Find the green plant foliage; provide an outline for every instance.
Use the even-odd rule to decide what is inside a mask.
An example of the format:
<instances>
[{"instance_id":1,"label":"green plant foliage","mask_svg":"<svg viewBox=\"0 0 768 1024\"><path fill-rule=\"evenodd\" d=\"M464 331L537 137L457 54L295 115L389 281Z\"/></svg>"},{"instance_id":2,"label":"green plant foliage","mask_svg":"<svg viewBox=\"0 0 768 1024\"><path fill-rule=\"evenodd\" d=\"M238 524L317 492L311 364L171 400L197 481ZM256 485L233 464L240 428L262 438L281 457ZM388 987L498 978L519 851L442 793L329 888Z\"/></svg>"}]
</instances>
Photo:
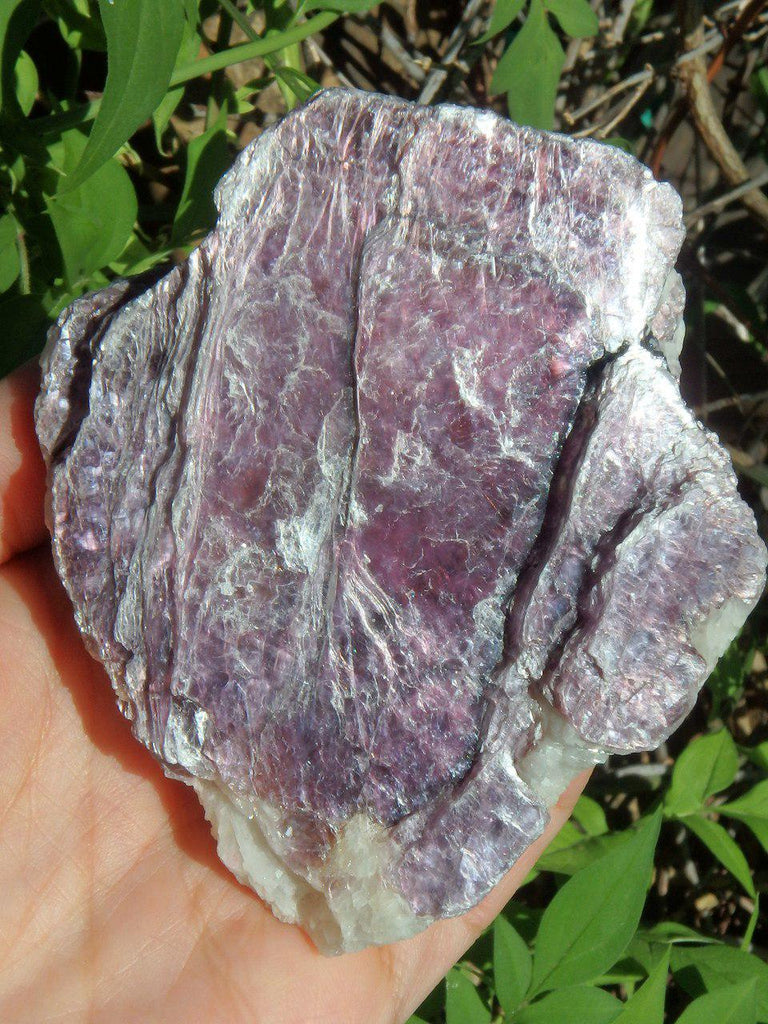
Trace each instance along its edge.
<instances>
[{"instance_id":1,"label":"green plant foliage","mask_svg":"<svg viewBox=\"0 0 768 1024\"><path fill-rule=\"evenodd\" d=\"M718 813L742 822L750 828L766 852L768 852L768 780L763 780L741 797L731 802L719 805L717 809Z\"/></svg>"},{"instance_id":2,"label":"green plant foliage","mask_svg":"<svg viewBox=\"0 0 768 1024\"><path fill-rule=\"evenodd\" d=\"M166 95L182 40L185 15L181 0L165 0L160 4L152 0L100 0L100 10L107 41L108 73L102 101L85 150L79 164L69 177L66 189L75 189L111 158L145 120L150 117Z\"/></svg>"},{"instance_id":3,"label":"green plant foliage","mask_svg":"<svg viewBox=\"0 0 768 1024\"><path fill-rule=\"evenodd\" d=\"M0 216L0 292L6 291L16 281L21 269L20 258L17 243L19 225L12 215Z\"/></svg>"},{"instance_id":4,"label":"green plant foliage","mask_svg":"<svg viewBox=\"0 0 768 1024\"><path fill-rule=\"evenodd\" d=\"M700 997L690 1004L679 1018L677 1024L751 1024L755 1024L756 1014L755 982L750 981L732 985Z\"/></svg>"},{"instance_id":5,"label":"green plant foliage","mask_svg":"<svg viewBox=\"0 0 768 1024\"><path fill-rule=\"evenodd\" d=\"M657 811L642 821L621 845L582 870L568 881L556 895L545 912L539 930L534 959L531 989L533 993L591 980L614 963L626 949L638 924L650 878L655 846L661 822L661 812Z\"/></svg>"},{"instance_id":6,"label":"green plant foliage","mask_svg":"<svg viewBox=\"0 0 768 1024\"><path fill-rule=\"evenodd\" d=\"M755 896L755 888L746 859L739 847L724 828L710 819L699 815L691 815L683 818L686 827L704 843L712 853L734 876L740 883L749 895Z\"/></svg>"},{"instance_id":7,"label":"green plant foliage","mask_svg":"<svg viewBox=\"0 0 768 1024\"><path fill-rule=\"evenodd\" d=\"M687 945L671 947L671 966L676 982L689 996L698 997L707 992L715 992L736 983L754 983L755 989L757 1018L761 1021L768 1020L768 965L757 957L734 947L722 944L712 944L704 947ZM714 1018L710 1024L715 1024Z\"/></svg>"},{"instance_id":8,"label":"green plant foliage","mask_svg":"<svg viewBox=\"0 0 768 1024\"><path fill-rule=\"evenodd\" d=\"M446 980L446 1024L490 1024L491 1018L490 1010L484 1005L475 987L464 972L458 968L453 968L448 974Z\"/></svg>"},{"instance_id":9,"label":"green plant foliage","mask_svg":"<svg viewBox=\"0 0 768 1024\"><path fill-rule=\"evenodd\" d=\"M497 999L507 1014L511 1015L522 1002L530 984L532 969L532 958L527 945L512 926L502 915L495 920L493 935L493 965Z\"/></svg>"},{"instance_id":10,"label":"green plant foliage","mask_svg":"<svg viewBox=\"0 0 768 1024\"><path fill-rule=\"evenodd\" d=\"M182 194L173 224L171 238L172 244L182 245L213 226L216 218L216 211L213 199L213 189L223 173L231 163L232 157L227 140L226 127L226 118L222 117L210 128L202 134L192 139L186 149L186 169Z\"/></svg>"},{"instance_id":11,"label":"green plant foliage","mask_svg":"<svg viewBox=\"0 0 768 1024\"><path fill-rule=\"evenodd\" d=\"M496 0L487 30L476 42L482 44L493 38L508 27L521 12L525 4L525 0Z\"/></svg>"},{"instance_id":12,"label":"green plant foliage","mask_svg":"<svg viewBox=\"0 0 768 1024\"><path fill-rule=\"evenodd\" d=\"M696 812L703 806L707 798L725 789L732 783L738 768L738 752L728 730L723 729L695 740L685 749L675 765L671 786L664 801L666 814L681 816Z\"/></svg>"},{"instance_id":13,"label":"green plant foliage","mask_svg":"<svg viewBox=\"0 0 768 1024\"><path fill-rule=\"evenodd\" d=\"M666 948L644 983L628 1002L616 1020L616 1024L663 1024L670 956L669 949Z\"/></svg>"},{"instance_id":14,"label":"green plant foliage","mask_svg":"<svg viewBox=\"0 0 768 1024\"><path fill-rule=\"evenodd\" d=\"M131 235L137 214L137 203L134 188L124 166L110 158L89 179L77 188L59 188L45 201L62 252L64 279L69 293L74 296L84 289L92 274L119 256ZM52 159L57 170L61 172L60 183L66 183L68 171L77 166L87 148L86 140L77 130L64 135L59 143L51 148Z\"/></svg>"},{"instance_id":15,"label":"green plant foliage","mask_svg":"<svg viewBox=\"0 0 768 1024\"><path fill-rule=\"evenodd\" d=\"M542 0L532 0L524 25L500 60L491 83L493 92L506 92L510 116L519 123L546 129L552 129L557 88L565 57L560 41L551 26Z\"/></svg>"},{"instance_id":16,"label":"green plant foliage","mask_svg":"<svg viewBox=\"0 0 768 1024\"><path fill-rule=\"evenodd\" d=\"M575 38L586 37L596 35L599 29L598 19L587 0L546 0L546 7L549 12L554 15L564 32L568 35Z\"/></svg>"},{"instance_id":17,"label":"green plant foliage","mask_svg":"<svg viewBox=\"0 0 768 1024\"><path fill-rule=\"evenodd\" d=\"M548 16L553 15L565 34L576 38L595 34L599 27L598 20L587 0L531 0L525 20L500 59L491 83L491 92L506 92L510 117L519 123L549 130L553 127L555 99L565 57L563 48ZM478 42L484 42L509 27L525 6L525 0L497 0L486 32Z\"/></svg>"},{"instance_id":18,"label":"green plant foliage","mask_svg":"<svg viewBox=\"0 0 768 1024\"><path fill-rule=\"evenodd\" d=\"M602 989L582 985L562 988L547 995L514 1015L515 1024L572 1024L577 1021L592 1024L610 1024L617 1019L622 1009L621 1001Z\"/></svg>"}]
</instances>

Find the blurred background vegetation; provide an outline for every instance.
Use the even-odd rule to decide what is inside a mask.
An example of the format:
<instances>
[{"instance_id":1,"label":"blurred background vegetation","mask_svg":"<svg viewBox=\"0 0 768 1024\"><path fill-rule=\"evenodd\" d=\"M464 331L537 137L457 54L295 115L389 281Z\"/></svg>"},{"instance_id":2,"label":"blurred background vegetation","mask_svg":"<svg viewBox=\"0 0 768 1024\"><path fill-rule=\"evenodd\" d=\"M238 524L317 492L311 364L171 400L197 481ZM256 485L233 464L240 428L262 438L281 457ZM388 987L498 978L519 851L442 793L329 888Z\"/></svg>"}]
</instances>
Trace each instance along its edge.
<instances>
[{"instance_id":1,"label":"blurred background vegetation","mask_svg":"<svg viewBox=\"0 0 768 1024\"><path fill-rule=\"evenodd\" d=\"M46 327L73 298L112 279L182 260L214 221L211 189L241 147L320 87L343 85L395 94L428 103L446 100L493 108L522 122L623 147L679 188L688 232L680 262L688 293L682 387L687 400L727 446L765 537L768 500L768 197L768 0L732 0L718 4L653 0L387 0L297 0L0 0L0 374L39 352ZM759 908L768 880L768 661L765 606L760 606L705 688L693 715L667 744L651 754L616 759L597 771L573 817L511 905L420 1009L417 1020L469 1024L508 1020L523 1024L663 1024L753 1024L768 1021L768 925Z\"/></svg>"}]
</instances>

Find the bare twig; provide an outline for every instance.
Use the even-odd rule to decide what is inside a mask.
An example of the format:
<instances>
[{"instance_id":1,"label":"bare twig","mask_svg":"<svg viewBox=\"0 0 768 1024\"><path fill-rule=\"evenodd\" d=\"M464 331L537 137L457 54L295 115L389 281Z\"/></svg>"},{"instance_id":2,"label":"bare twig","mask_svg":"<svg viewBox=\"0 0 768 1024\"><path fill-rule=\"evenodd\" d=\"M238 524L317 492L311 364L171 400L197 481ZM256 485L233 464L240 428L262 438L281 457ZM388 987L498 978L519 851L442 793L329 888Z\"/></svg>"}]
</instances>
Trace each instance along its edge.
<instances>
[{"instance_id":1,"label":"bare twig","mask_svg":"<svg viewBox=\"0 0 768 1024\"><path fill-rule=\"evenodd\" d=\"M644 69L615 84L595 99L584 105L572 113L564 112L563 116L568 125L573 125L587 115L600 108L621 93L653 78L656 72L647 64Z\"/></svg>"},{"instance_id":2,"label":"bare twig","mask_svg":"<svg viewBox=\"0 0 768 1024\"><path fill-rule=\"evenodd\" d=\"M460 21L449 38L445 51L442 56L440 65L432 69L427 77L418 99L418 103L429 104L434 99L448 77L448 67L455 62L469 34L476 17L485 4L487 0L468 0Z\"/></svg>"},{"instance_id":3,"label":"bare twig","mask_svg":"<svg viewBox=\"0 0 768 1024\"><path fill-rule=\"evenodd\" d=\"M680 70L681 78L685 73L688 65L701 60L706 53L715 50L719 51L705 71L707 83L712 82L722 65L727 53L744 34L751 24L768 4L768 0L752 0L738 17L724 38L718 33L705 38L700 18L687 35L684 52L677 58L676 65ZM683 121L687 110L686 97L682 97L674 107L660 133L649 162L655 177L660 177L661 167L668 144ZM749 17L743 17L749 10ZM724 5L727 7L739 5Z\"/></svg>"},{"instance_id":4,"label":"bare twig","mask_svg":"<svg viewBox=\"0 0 768 1024\"><path fill-rule=\"evenodd\" d=\"M594 126L574 133L574 137L586 137L593 134L602 139L607 138L626 118L652 84L653 78L651 74L641 79L633 93L614 116L605 124L601 126Z\"/></svg>"},{"instance_id":5,"label":"bare twig","mask_svg":"<svg viewBox=\"0 0 768 1024\"><path fill-rule=\"evenodd\" d=\"M424 60L419 60L411 55L385 19L382 26L380 35L382 46L387 49L400 63L413 80L418 83L423 83L426 77L427 71Z\"/></svg>"},{"instance_id":6,"label":"bare twig","mask_svg":"<svg viewBox=\"0 0 768 1024\"><path fill-rule=\"evenodd\" d=\"M702 56L682 64L679 73L681 82L688 99L696 128L706 147L728 181L736 187L750 180L750 173L729 138L715 109L710 89L707 66ZM699 0L692 0L682 5L685 22L685 49L690 50L701 44L703 35ZM744 192L739 198L742 203L764 227L768 228L768 198L758 189L753 188ZM768 0L760 0L761 6Z\"/></svg>"},{"instance_id":7,"label":"bare twig","mask_svg":"<svg viewBox=\"0 0 768 1024\"><path fill-rule=\"evenodd\" d=\"M727 192L713 200L707 202L685 215L685 224L690 225L700 218L710 214L720 212L732 202L743 197L746 193L761 188L768 183L768 169L760 174Z\"/></svg>"}]
</instances>

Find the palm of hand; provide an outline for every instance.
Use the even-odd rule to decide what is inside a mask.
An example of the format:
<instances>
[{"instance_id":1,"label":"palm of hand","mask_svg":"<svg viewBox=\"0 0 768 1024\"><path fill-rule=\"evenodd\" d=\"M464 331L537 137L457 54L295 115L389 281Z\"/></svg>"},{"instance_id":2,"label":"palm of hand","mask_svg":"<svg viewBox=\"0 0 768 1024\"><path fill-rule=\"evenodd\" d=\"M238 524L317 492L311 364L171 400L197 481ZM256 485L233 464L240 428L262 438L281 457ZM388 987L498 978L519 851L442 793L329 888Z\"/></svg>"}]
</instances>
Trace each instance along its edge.
<instances>
[{"instance_id":1,"label":"palm of hand","mask_svg":"<svg viewBox=\"0 0 768 1024\"><path fill-rule=\"evenodd\" d=\"M481 905L465 917L439 923L412 940L332 959L322 958L299 928L279 923L253 894L239 885L219 863L211 833L192 790L166 779L149 754L135 742L116 706L104 671L88 655L74 625L71 608L54 573L43 522L44 473L32 426L31 409L37 381L36 369L27 368L0 383L0 816L0 965L0 1020L9 1023L53 1020L104 1022L204 1021L213 1024L402 1022L511 896L546 843L566 818L584 780L571 788L555 810L549 830Z\"/></svg>"}]
</instances>

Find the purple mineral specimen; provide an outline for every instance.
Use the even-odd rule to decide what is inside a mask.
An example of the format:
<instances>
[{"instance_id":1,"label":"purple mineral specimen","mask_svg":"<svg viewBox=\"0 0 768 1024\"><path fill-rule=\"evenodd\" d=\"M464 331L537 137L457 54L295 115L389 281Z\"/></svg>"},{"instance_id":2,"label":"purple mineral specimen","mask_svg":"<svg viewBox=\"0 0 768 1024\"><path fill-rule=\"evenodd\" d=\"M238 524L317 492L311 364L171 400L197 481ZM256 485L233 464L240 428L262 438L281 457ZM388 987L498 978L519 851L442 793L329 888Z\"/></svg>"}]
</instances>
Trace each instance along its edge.
<instances>
[{"instance_id":1,"label":"purple mineral specimen","mask_svg":"<svg viewBox=\"0 0 768 1024\"><path fill-rule=\"evenodd\" d=\"M185 263L154 284L121 283L73 303L51 334L36 415L40 441L50 467L50 521L56 562L89 649L103 662L136 735L173 775L195 786L216 832L222 859L286 920L301 922L326 951L397 939L476 903L541 831L552 799L578 769L606 755L658 745L689 710L704 679L762 591L766 554L723 451L684 408L674 379L683 295L673 264L682 236L678 198L633 159L609 147L518 128L491 114L447 106L430 109L370 94L325 92L250 145L218 188L219 225Z\"/></svg>"}]
</instances>

